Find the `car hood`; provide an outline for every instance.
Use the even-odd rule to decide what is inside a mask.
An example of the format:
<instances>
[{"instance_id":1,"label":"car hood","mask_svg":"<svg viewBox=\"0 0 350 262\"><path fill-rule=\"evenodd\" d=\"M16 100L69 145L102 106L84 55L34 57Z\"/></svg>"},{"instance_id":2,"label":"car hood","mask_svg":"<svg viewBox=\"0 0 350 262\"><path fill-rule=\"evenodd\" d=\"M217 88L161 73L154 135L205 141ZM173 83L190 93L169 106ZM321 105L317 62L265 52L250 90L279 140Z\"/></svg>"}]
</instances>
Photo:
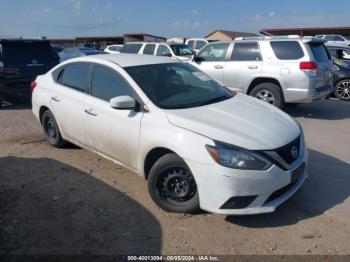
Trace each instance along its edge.
<instances>
[{"instance_id":1,"label":"car hood","mask_svg":"<svg viewBox=\"0 0 350 262\"><path fill-rule=\"evenodd\" d=\"M277 108L266 103L242 94L237 94L232 98L218 103L194 108L177 110L165 110L170 123L174 125L197 133L215 140L253 150L266 150L278 148L287 144L296 138L301 132L297 123L288 115Z\"/></svg>"}]
</instances>

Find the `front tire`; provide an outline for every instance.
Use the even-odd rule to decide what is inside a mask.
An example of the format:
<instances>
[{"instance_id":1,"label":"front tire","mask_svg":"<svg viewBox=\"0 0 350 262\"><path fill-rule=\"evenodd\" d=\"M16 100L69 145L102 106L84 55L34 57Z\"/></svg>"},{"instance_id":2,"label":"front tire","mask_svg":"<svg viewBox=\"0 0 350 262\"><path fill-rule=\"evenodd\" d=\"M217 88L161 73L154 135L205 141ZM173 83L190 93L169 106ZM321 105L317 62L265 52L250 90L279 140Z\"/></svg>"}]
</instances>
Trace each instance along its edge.
<instances>
[{"instance_id":1,"label":"front tire","mask_svg":"<svg viewBox=\"0 0 350 262\"><path fill-rule=\"evenodd\" d=\"M48 110L43 113L41 121L45 137L49 144L53 146L53 147L60 148L67 144L67 142L63 139L59 130L59 128L55 119L51 111L49 110Z\"/></svg>"},{"instance_id":2,"label":"front tire","mask_svg":"<svg viewBox=\"0 0 350 262\"><path fill-rule=\"evenodd\" d=\"M350 101L350 79L347 79L340 81L336 84L334 92L335 97L340 98L338 99L343 100Z\"/></svg>"},{"instance_id":3,"label":"front tire","mask_svg":"<svg viewBox=\"0 0 350 262\"><path fill-rule=\"evenodd\" d=\"M148 188L151 197L156 204L165 211L179 213L195 213L199 211L199 197L196 183L190 170L182 158L181 158L175 154L167 154L156 161L150 171L148 179Z\"/></svg>"},{"instance_id":4,"label":"front tire","mask_svg":"<svg viewBox=\"0 0 350 262\"><path fill-rule=\"evenodd\" d=\"M256 98L275 106L281 109L284 107L284 98L281 90L276 84L270 83L263 83L254 87L250 93L250 95Z\"/></svg>"}]
</instances>

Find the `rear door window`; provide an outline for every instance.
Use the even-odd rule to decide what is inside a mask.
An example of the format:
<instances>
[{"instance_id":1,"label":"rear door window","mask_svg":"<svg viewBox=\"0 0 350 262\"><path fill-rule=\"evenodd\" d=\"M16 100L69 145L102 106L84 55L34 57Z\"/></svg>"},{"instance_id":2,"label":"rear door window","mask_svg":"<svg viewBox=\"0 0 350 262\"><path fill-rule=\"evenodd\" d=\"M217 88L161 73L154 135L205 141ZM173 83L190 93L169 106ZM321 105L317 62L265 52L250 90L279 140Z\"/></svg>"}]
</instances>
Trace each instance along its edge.
<instances>
[{"instance_id":1,"label":"rear door window","mask_svg":"<svg viewBox=\"0 0 350 262\"><path fill-rule=\"evenodd\" d=\"M332 41L345 41L342 37L338 36L333 36Z\"/></svg>"},{"instance_id":2,"label":"rear door window","mask_svg":"<svg viewBox=\"0 0 350 262\"><path fill-rule=\"evenodd\" d=\"M332 35L328 35L323 38L328 41L332 41L333 40L333 36Z\"/></svg>"},{"instance_id":3,"label":"rear door window","mask_svg":"<svg viewBox=\"0 0 350 262\"><path fill-rule=\"evenodd\" d=\"M231 57L231 61L260 61L262 60L258 44L257 42L238 42L234 44L234 46L233 51Z\"/></svg>"},{"instance_id":4,"label":"rear door window","mask_svg":"<svg viewBox=\"0 0 350 262\"><path fill-rule=\"evenodd\" d=\"M277 58L281 60L296 60L300 59L304 57L304 53L298 41L271 41L270 44Z\"/></svg>"},{"instance_id":5,"label":"rear door window","mask_svg":"<svg viewBox=\"0 0 350 262\"><path fill-rule=\"evenodd\" d=\"M328 61L330 58L330 56L326 48L323 44L315 43L311 43L309 44L312 51L314 57L316 61L321 62Z\"/></svg>"},{"instance_id":6,"label":"rear door window","mask_svg":"<svg viewBox=\"0 0 350 262\"><path fill-rule=\"evenodd\" d=\"M125 96L125 95L133 97L133 93L131 88L123 77L115 71L104 66L99 65L95 65L92 78L91 91L91 95L98 98L106 101L110 101L110 99L119 96Z\"/></svg>"},{"instance_id":7,"label":"rear door window","mask_svg":"<svg viewBox=\"0 0 350 262\"><path fill-rule=\"evenodd\" d=\"M154 44L147 44L144 49L143 52L143 54L147 54L152 55L154 54L154 52L156 45Z\"/></svg>"},{"instance_id":8,"label":"rear door window","mask_svg":"<svg viewBox=\"0 0 350 262\"><path fill-rule=\"evenodd\" d=\"M59 77L59 81L61 84L79 91L85 92L87 90L88 80L90 69L90 64L88 63L79 62L75 63L72 63L65 66L62 72Z\"/></svg>"},{"instance_id":9,"label":"rear door window","mask_svg":"<svg viewBox=\"0 0 350 262\"><path fill-rule=\"evenodd\" d=\"M190 48L194 49L194 47L195 41L191 40L187 42L189 43L187 44Z\"/></svg>"},{"instance_id":10,"label":"rear door window","mask_svg":"<svg viewBox=\"0 0 350 262\"><path fill-rule=\"evenodd\" d=\"M29 62L33 61L38 62L43 62L47 61L58 60L59 58L56 52L48 42L32 41L10 41L2 43L2 51L4 56L7 60L20 61L25 61Z\"/></svg>"},{"instance_id":11,"label":"rear door window","mask_svg":"<svg viewBox=\"0 0 350 262\"><path fill-rule=\"evenodd\" d=\"M122 47L121 52L122 53L134 53L134 54L138 53L142 46L142 44L126 44Z\"/></svg>"}]
</instances>

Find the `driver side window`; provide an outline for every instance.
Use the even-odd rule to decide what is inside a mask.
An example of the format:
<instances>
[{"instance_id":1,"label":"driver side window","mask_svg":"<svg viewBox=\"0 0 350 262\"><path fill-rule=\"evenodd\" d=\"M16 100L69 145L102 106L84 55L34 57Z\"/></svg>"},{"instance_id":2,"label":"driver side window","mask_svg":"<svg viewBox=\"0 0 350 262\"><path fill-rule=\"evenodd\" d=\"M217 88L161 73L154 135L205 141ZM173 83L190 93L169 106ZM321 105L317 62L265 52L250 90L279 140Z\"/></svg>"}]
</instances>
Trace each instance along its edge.
<instances>
[{"instance_id":1,"label":"driver side window","mask_svg":"<svg viewBox=\"0 0 350 262\"><path fill-rule=\"evenodd\" d=\"M217 43L213 44L210 44L205 46L198 55L199 58L203 61L225 61L226 56L229 45L229 43Z\"/></svg>"}]
</instances>

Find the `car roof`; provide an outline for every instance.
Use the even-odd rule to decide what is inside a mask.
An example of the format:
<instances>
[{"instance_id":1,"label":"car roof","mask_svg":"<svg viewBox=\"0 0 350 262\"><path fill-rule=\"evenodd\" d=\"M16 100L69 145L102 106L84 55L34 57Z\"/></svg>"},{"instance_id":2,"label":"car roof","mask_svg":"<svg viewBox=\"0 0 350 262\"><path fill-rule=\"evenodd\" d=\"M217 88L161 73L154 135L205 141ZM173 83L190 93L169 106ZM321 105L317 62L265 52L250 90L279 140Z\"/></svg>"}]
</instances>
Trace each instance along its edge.
<instances>
[{"instance_id":1,"label":"car roof","mask_svg":"<svg viewBox=\"0 0 350 262\"><path fill-rule=\"evenodd\" d=\"M94 55L87 57L83 57L75 59L73 60L78 61L76 60L83 61L91 61L91 59L102 60L112 62L121 66L122 67L127 67L145 65L154 64L175 63L179 63L179 61L173 59L168 57L156 56L147 55L131 54L126 54L123 53L119 54L110 54ZM74 61L72 60L74 59L70 60L68 61Z\"/></svg>"},{"instance_id":2,"label":"car roof","mask_svg":"<svg viewBox=\"0 0 350 262\"><path fill-rule=\"evenodd\" d=\"M5 43L50 43L49 40L43 39L28 39L14 38L10 38L12 39L8 38L7 39L5 38L1 38L0 36L0 42Z\"/></svg>"}]
</instances>

